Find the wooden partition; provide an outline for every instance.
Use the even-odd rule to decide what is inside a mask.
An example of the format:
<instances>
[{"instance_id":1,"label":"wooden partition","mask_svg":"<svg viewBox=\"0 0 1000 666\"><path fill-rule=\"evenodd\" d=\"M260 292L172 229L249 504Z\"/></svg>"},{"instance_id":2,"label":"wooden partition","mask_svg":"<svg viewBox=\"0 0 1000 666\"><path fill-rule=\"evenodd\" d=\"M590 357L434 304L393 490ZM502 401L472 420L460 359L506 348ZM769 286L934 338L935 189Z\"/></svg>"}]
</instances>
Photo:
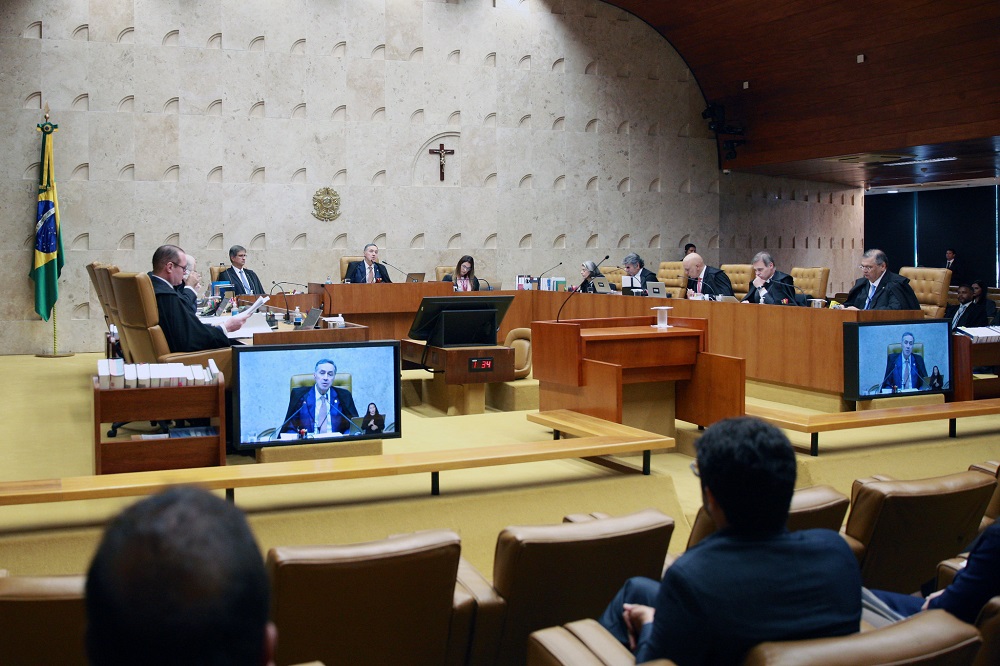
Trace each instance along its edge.
<instances>
[{"instance_id":1,"label":"wooden partition","mask_svg":"<svg viewBox=\"0 0 1000 666\"><path fill-rule=\"evenodd\" d=\"M452 284L443 282L417 283L335 284L309 283L309 293L322 294L324 315L329 316L342 314L347 321L369 327L371 340L406 338L423 296L448 296L454 293Z\"/></svg>"}]
</instances>

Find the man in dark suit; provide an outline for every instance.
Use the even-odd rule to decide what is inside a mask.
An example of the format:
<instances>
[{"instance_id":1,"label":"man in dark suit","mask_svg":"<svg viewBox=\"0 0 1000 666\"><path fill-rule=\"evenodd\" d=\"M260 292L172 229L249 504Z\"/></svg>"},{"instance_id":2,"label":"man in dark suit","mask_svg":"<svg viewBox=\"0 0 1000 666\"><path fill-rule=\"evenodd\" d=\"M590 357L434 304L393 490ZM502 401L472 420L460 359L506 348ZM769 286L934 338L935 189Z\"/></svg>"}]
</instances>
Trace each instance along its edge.
<instances>
[{"instance_id":1,"label":"man in dark suit","mask_svg":"<svg viewBox=\"0 0 1000 666\"><path fill-rule=\"evenodd\" d=\"M902 352L888 355L882 388L904 391L917 390L924 390L922 378L928 377L923 356L913 353L914 335L906 331L901 338Z\"/></svg>"},{"instance_id":2,"label":"man in dark suit","mask_svg":"<svg viewBox=\"0 0 1000 666\"><path fill-rule=\"evenodd\" d=\"M630 253L622 260L622 265L625 270L627 275L631 277L638 277L641 282L639 289L646 290L647 282L651 281L656 282L657 278L655 273L644 267L644 261L637 253Z\"/></svg>"},{"instance_id":3,"label":"man in dark suit","mask_svg":"<svg viewBox=\"0 0 1000 666\"><path fill-rule=\"evenodd\" d=\"M181 298L187 302L193 311L197 312L198 293L201 289L201 276L196 270L196 259L189 254L185 254L185 262L187 267L182 283L176 286L175 288Z\"/></svg>"},{"instance_id":4,"label":"man in dark suit","mask_svg":"<svg viewBox=\"0 0 1000 666\"><path fill-rule=\"evenodd\" d=\"M950 284L960 284L965 281L965 276L960 273L962 269L961 263L957 261L957 252L952 248L948 248L945 253L946 257L944 268L950 269L952 272Z\"/></svg>"},{"instance_id":5,"label":"man in dark suit","mask_svg":"<svg viewBox=\"0 0 1000 666\"><path fill-rule=\"evenodd\" d=\"M748 650L762 641L803 639L846 635L858 632L861 614L861 576L856 558L837 532L823 528L789 532L786 527L796 476L796 455L782 431L759 420L744 417L722 420L709 427L698 441L696 464L691 465L701 484L703 505L719 529L679 557L665 572L661 581L641 577L629 578L598 620L624 645L634 647L636 664L663 657L679 664L739 664Z\"/></svg>"},{"instance_id":6,"label":"man in dark suit","mask_svg":"<svg viewBox=\"0 0 1000 666\"><path fill-rule=\"evenodd\" d=\"M796 305L794 282L792 276L776 270L772 256L767 252L762 251L757 253L751 261L756 275L743 302L766 304Z\"/></svg>"},{"instance_id":7,"label":"man in dark suit","mask_svg":"<svg viewBox=\"0 0 1000 666\"><path fill-rule=\"evenodd\" d=\"M683 261L683 268L688 278L687 298L693 298L697 294L701 294L715 298L719 296L734 296L732 285L728 276L721 269L706 266L701 255L696 252L686 255Z\"/></svg>"},{"instance_id":8,"label":"man in dark suit","mask_svg":"<svg viewBox=\"0 0 1000 666\"><path fill-rule=\"evenodd\" d=\"M378 262L379 248L373 243L369 243L364 248L364 261L350 262L345 277L345 282L356 283L374 283L378 282L391 283L386 267Z\"/></svg>"},{"instance_id":9,"label":"man in dark suit","mask_svg":"<svg viewBox=\"0 0 1000 666\"><path fill-rule=\"evenodd\" d=\"M958 305L948 305L945 316L950 322L952 331L958 327L979 327L988 325L988 318L984 306L972 300L971 286L962 283L957 290Z\"/></svg>"},{"instance_id":10,"label":"man in dark suit","mask_svg":"<svg viewBox=\"0 0 1000 666\"><path fill-rule=\"evenodd\" d=\"M254 271L245 268L247 256L247 251L243 246L235 245L229 249L229 256L232 266L220 274L220 280L230 282L233 286L236 295L251 294L258 295L266 293L259 279Z\"/></svg>"},{"instance_id":11,"label":"man in dark suit","mask_svg":"<svg viewBox=\"0 0 1000 666\"><path fill-rule=\"evenodd\" d=\"M186 253L175 245L164 245L155 250L152 261L153 270L150 274L158 309L159 323L171 352L192 352L231 346L238 343L228 338L226 332L236 331L245 323L247 316L243 314L227 318L223 328L202 323L198 318L187 300L181 297L176 289L183 281L188 268L184 258Z\"/></svg>"},{"instance_id":12,"label":"man in dark suit","mask_svg":"<svg viewBox=\"0 0 1000 666\"><path fill-rule=\"evenodd\" d=\"M320 359L316 364L314 370L315 385L295 388L291 392L285 420L280 432L295 432L304 431L321 435L331 433L348 433L353 425L349 419L357 417L358 413L350 391L332 385L337 373L336 363L329 359Z\"/></svg>"},{"instance_id":13,"label":"man in dark suit","mask_svg":"<svg viewBox=\"0 0 1000 666\"><path fill-rule=\"evenodd\" d=\"M879 249L870 249L863 254L860 267L865 276L856 281L848 295L845 305L848 309L893 310L921 310L920 305L911 287L907 278L888 271L886 254Z\"/></svg>"}]
</instances>

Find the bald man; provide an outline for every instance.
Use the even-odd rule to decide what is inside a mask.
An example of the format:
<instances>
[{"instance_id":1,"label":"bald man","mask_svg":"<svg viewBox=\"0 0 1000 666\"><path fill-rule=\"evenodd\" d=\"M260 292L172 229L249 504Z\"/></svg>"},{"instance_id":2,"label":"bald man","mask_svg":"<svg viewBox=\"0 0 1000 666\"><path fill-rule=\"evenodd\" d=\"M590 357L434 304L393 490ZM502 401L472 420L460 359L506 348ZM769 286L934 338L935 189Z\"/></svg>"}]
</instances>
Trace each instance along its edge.
<instances>
[{"instance_id":1,"label":"bald man","mask_svg":"<svg viewBox=\"0 0 1000 666\"><path fill-rule=\"evenodd\" d=\"M700 254L695 252L685 256L683 260L683 268L688 278L687 298L691 298L697 294L704 294L715 299L719 296L734 296L732 285L728 276L720 269L704 265L704 261Z\"/></svg>"}]
</instances>

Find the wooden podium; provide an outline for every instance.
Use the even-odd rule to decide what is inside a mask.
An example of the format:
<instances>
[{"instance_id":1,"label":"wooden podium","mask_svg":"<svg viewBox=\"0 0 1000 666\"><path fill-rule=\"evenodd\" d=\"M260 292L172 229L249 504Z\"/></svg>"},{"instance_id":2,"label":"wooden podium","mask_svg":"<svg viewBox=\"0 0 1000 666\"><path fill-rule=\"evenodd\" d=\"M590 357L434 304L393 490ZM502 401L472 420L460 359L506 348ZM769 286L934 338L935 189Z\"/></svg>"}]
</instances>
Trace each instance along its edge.
<instances>
[{"instance_id":1,"label":"wooden podium","mask_svg":"<svg viewBox=\"0 0 1000 666\"><path fill-rule=\"evenodd\" d=\"M424 342L407 338L401 341L401 355L404 365L429 369L435 372L431 383L428 403L450 415L481 414L485 412L485 388L487 383L510 381L514 379L514 349L502 346L454 347L445 348L429 345Z\"/></svg>"},{"instance_id":2,"label":"wooden podium","mask_svg":"<svg viewBox=\"0 0 1000 666\"><path fill-rule=\"evenodd\" d=\"M539 382L539 407L541 411L567 409L667 435L674 435L674 418L705 426L721 419L744 414L745 392L745 361L740 358L704 353L708 323L704 319L672 318L670 328L658 329L654 317L615 317L598 319L532 322L534 354L533 375Z\"/></svg>"},{"instance_id":3,"label":"wooden podium","mask_svg":"<svg viewBox=\"0 0 1000 666\"><path fill-rule=\"evenodd\" d=\"M322 294L324 315L329 316L341 314L349 321L369 327L371 340L390 339L402 339L408 337L411 324L424 296L454 296L453 284L448 282L425 282L418 283L334 284L309 283L309 292Z\"/></svg>"}]
</instances>

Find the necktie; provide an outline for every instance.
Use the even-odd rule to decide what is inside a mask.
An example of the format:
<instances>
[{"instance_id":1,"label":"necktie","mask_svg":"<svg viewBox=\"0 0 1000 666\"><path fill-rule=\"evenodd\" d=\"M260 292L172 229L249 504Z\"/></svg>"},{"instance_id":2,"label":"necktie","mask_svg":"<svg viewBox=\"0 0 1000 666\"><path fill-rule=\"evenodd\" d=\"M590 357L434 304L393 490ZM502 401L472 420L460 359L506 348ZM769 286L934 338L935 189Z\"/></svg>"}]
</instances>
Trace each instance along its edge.
<instances>
[{"instance_id":1,"label":"necktie","mask_svg":"<svg viewBox=\"0 0 1000 666\"><path fill-rule=\"evenodd\" d=\"M958 309L952 320L952 328L958 327L958 323L962 316L968 304L962 304Z\"/></svg>"},{"instance_id":2,"label":"necktie","mask_svg":"<svg viewBox=\"0 0 1000 666\"><path fill-rule=\"evenodd\" d=\"M369 265L367 271L367 283L375 283L373 265Z\"/></svg>"},{"instance_id":3,"label":"necktie","mask_svg":"<svg viewBox=\"0 0 1000 666\"><path fill-rule=\"evenodd\" d=\"M876 288L874 284L871 284L869 294L864 309L870 309L871 304Z\"/></svg>"},{"instance_id":4,"label":"necktie","mask_svg":"<svg viewBox=\"0 0 1000 666\"><path fill-rule=\"evenodd\" d=\"M698 278L697 283L697 288L696 290L698 294L702 293L702 278Z\"/></svg>"},{"instance_id":5,"label":"necktie","mask_svg":"<svg viewBox=\"0 0 1000 666\"><path fill-rule=\"evenodd\" d=\"M244 271L240 270L238 273L242 283L245 289L245 293L249 294L252 291L247 278Z\"/></svg>"},{"instance_id":6,"label":"necktie","mask_svg":"<svg viewBox=\"0 0 1000 666\"><path fill-rule=\"evenodd\" d=\"M321 433L328 433L332 430L330 428L329 417L328 395L321 395L321 400L317 416L317 423L318 421L317 431Z\"/></svg>"},{"instance_id":7,"label":"necktie","mask_svg":"<svg viewBox=\"0 0 1000 666\"><path fill-rule=\"evenodd\" d=\"M910 360L908 358L904 364L903 388L907 389L911 388Z\"/></svg>"}]
</instances>

